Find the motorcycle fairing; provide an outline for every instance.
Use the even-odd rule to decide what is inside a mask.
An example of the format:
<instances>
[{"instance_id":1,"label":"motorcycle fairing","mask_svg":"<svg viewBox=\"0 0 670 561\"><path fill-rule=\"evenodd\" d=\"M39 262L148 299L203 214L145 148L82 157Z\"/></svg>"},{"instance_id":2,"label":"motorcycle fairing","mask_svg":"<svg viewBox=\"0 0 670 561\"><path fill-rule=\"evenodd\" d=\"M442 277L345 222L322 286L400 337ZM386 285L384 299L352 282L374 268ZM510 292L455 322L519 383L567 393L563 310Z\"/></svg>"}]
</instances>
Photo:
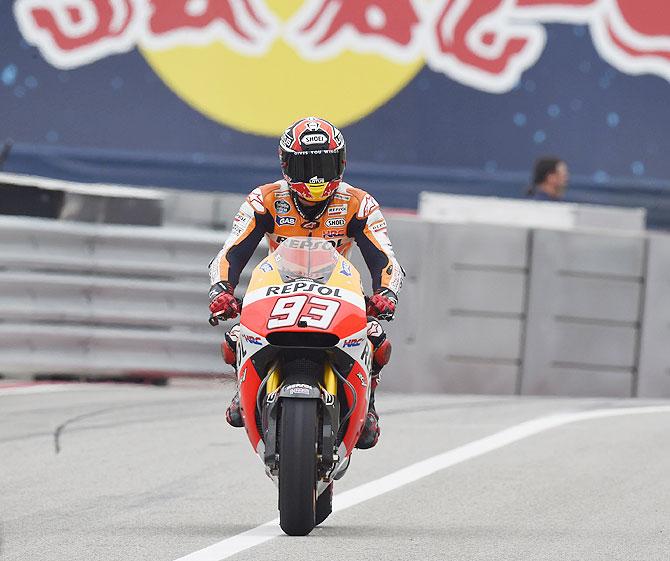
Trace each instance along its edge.
<instances>
[{"instance_id":1,"label":"motorcycle fairing","mask_svg":"<svg viewBox=\"0 0 670 561\"><path fill-rule=\"evenodd\" d=\"M282 348L272 344L268 339L277 333L328 334L337 336L337 344L319 351L325 353L325 360L344 366L339 371L351 386L338 381L340 397L346 412L353 407L337 451L338 457L329 474L343 473L347 459L355 445L365 422L370 394L369 374L372 361L372 348L367 336L366 308L359 272L339 254L326 282L318 282L308 278L291 279L285 283L280 272L281 255L272 253L254 269L244 300L238 349L238 381L243 419L250 442L267 467L266 444L274 446L271 441L265 442L260 430L269 420L257 418L257 398L264 390L261 386ZM279 326L268 324L281 298L296 297L295 302L303 307L315 304L316 314L307 307L293 325ZM265 404L263 415L270 414L280 399L291 399L299 396L285 393L288 383L268 395L262 393ZM320 319L319 313L327 307L337 308L327 327ZM316 391L320 389L320 397L327 407L329 397L332 406L332 396L322 388L313 387L311 398L316 398ZM298 325L303 316L307 321Z\"/></svg>"}]
</instances>

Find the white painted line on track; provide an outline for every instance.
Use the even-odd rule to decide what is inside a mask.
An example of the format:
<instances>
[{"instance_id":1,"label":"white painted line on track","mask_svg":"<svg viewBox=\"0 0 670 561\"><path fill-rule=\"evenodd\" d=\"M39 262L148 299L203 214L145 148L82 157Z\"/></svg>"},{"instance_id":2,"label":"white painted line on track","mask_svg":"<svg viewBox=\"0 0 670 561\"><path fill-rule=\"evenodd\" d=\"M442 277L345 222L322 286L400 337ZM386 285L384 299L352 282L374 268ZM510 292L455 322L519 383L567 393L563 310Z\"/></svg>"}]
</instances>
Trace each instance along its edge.
<instances>
[{"instance_id":1,"label":"white painted line on track","mask_svg":"<svg viewBox=\"0 0 670 561\"><path fill-rule=\"evenodd\" d=\"M630 415L658 413L670 413L670 405L593 410L581 412L557 414L528 421L403 468L383 477L361 485L334 497L333 504L333 513L343 510L404 486L452 466L485 454L529 437L557 427L580 421ZM177 559L176 561L220 561L284 534L278 526L279 519L275 519L249 530Z\"/></svg>"},{"instance_id":2,"label":"white painted line on track","mask_svg":"<svg viewBox=\"0 0 670 561\"><path fill-rule=\"evenodd\" d=\"M5 396L10 396L28 394L50 393L68 391L82 391L87 390L92 391L96 391L103 387L103 384L94 384L96 385L85 384L59 383L61 384L41 384L4 387L0 386L0 397Z\"/></svg>"}]
</instances>

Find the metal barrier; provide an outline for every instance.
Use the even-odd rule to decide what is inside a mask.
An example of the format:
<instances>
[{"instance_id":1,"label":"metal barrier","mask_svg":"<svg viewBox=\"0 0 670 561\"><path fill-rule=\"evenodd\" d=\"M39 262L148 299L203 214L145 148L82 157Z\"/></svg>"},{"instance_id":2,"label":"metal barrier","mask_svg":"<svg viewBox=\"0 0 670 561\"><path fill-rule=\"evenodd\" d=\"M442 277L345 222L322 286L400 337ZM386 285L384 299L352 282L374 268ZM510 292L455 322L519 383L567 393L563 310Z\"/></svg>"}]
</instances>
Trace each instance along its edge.
<instances>
[{"instance_id":1,"label":"metal barrier","mask_svg":"<svg viewBox=\"0 0 670 561\"><path fill-rule=\"evenodd\" d=\"M31 376L36 374L85 373L92 375L123 372L161 371L197 374L221 372L224 368L218 348L224 329L213 330L207 322L208 263L221 247L226 233L197 230L95 225L29 218L0 217L0 374ZM259 260L268 249L260 247L254 259ZM248 280L248 270L242 281L241 291Z\"/></svg>"},{"instance_id":2,"label":"metal barrier","mask_svg":"<svg viewBox=\"0 0 670 561\"><path fill-rule=\"evenodd\" d=\"M430 223L410 218L390 217L389 228L400 261L408 272L396 320L387 327L394 346L394 357L384 372L384 388L404 391L629 396L670 396L670 356L666 344L670 322L670 236L608 233L602 231L556 231L486 225ZM199 374L220 373L224 368L218 348L223 332L207 325L207 264L220 248L226 233L191 229L108 226L29 218L0 217L0 373L27 376L48 373L82 373L93 375L163 371ZM249 263L238 294L242 294L253 263ZM254 258L258 261L267 251L261 247ZM353 262L366 271L359 254Z\"/></svg>"}]
</instances>

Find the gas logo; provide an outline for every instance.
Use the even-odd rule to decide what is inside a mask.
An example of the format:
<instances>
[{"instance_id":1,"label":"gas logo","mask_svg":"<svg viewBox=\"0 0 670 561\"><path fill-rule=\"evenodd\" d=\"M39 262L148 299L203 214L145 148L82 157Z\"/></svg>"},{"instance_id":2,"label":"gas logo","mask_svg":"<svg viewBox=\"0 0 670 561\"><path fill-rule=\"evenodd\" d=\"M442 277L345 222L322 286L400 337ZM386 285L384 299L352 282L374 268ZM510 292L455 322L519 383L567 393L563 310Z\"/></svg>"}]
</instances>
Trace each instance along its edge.
<instances>
[{"instance_id":1,"label":"gas logo","mask_svg":"<svg viewBox=\"0 0 670 561\"><path fill-rule=\"evenodd\" d=\"M15 0L14 15L25 40L39 48L45 59L58 68L68 69L93 63L101 58L138 48L160 78L188 104L216 121L245 132L277 136L289 122L308 114L319 114L343 126L368 115L398 93L424 65L470 87L493 93L506 93L516 85L522 73L536 63L546 45L545 23L588 24L594 44L601 57L625 74L655 74L670 80L670 13L664 0Z\"/></svg>"}]
</instances>

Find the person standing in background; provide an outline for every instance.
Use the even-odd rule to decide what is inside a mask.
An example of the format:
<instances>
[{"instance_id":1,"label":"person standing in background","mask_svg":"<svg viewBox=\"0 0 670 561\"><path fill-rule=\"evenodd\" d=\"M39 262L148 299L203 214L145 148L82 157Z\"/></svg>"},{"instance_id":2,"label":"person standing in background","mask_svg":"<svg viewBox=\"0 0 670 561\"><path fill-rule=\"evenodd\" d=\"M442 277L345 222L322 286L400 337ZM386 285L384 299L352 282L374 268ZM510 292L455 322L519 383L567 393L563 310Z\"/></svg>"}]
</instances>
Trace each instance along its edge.
<instances>
[{"instance_id":1,"label":"person standing in background","mask_svg":"<svg viewBox=\"0 0 670 561\"><path fill-rule=\"evenodd\" d=\"M554 157L543 157L536 160L533 171L533 175L531 184L526 195L540 201L557 201L562 199L565 194L569 180L569 173L567 164L564 160Z\"/></svg>"},{"instance_id":2,"label":"person standing in background","mask_svg":"<svg viewBox=\"0 0 670 561\"><path fill-rule=\"evenodd\" d=\"M13 145L13 139L7 139L0 151L0 172L4 167L4 165L12 149Z\"/></svg>"}]
</instances>

